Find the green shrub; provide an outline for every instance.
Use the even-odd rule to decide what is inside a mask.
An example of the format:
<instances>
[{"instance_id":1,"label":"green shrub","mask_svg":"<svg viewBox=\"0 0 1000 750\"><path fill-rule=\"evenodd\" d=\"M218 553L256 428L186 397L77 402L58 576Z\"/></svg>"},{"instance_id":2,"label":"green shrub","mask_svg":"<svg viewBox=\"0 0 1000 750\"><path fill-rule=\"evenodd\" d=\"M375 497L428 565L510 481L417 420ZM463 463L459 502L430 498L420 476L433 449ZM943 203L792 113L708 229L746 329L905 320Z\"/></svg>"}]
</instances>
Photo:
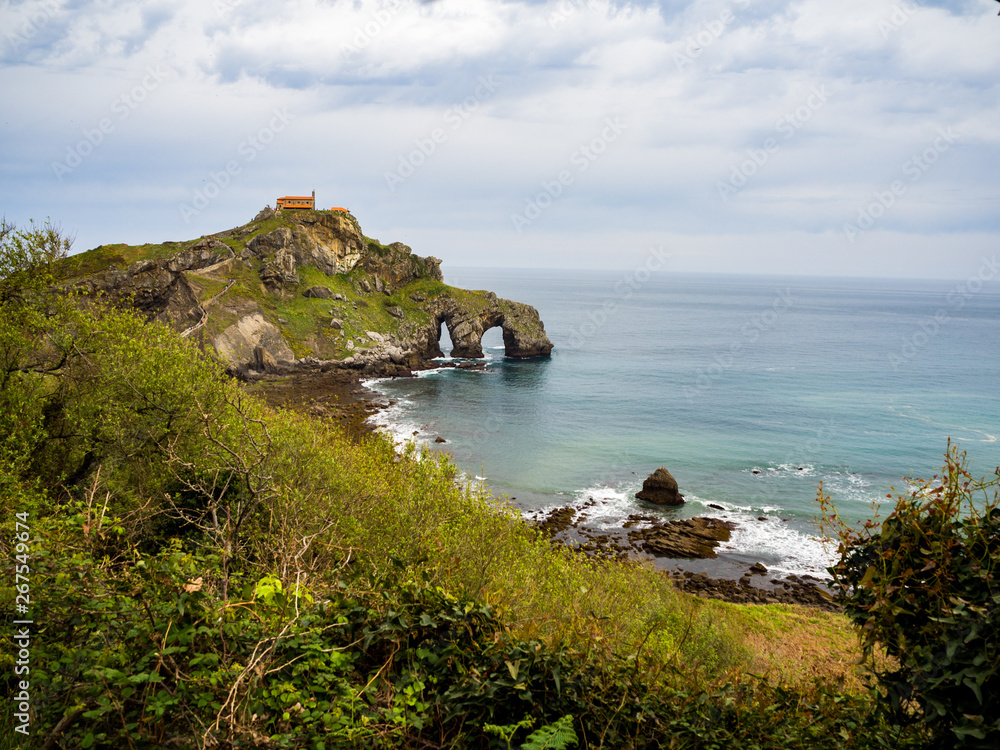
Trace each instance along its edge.
<instances>
[{"instance_id":1,"label":"green shrub","mask_svg":"<svg viewBox=\"0 0 1000 750\"><path fill-rule=\"evenodd\" d=\"M915 718L932 730L944 744L988 748L1000 747L1000 583L996 578L1000 571L1000 468L992 479L973 480L966 467L966 456L950 443L941 475L928 480L911 481L910 491L888 496L896 502L886 520L870 520L855 532L834 515L830 518L840 542L838 563L830 569L840 590L840 600L858 628L868 653L880 644L898 663L898 667L878 674L886 705L898 719ZM820 499L828 512L833 507L820 490Z\"/></svg>"}]
</instances>

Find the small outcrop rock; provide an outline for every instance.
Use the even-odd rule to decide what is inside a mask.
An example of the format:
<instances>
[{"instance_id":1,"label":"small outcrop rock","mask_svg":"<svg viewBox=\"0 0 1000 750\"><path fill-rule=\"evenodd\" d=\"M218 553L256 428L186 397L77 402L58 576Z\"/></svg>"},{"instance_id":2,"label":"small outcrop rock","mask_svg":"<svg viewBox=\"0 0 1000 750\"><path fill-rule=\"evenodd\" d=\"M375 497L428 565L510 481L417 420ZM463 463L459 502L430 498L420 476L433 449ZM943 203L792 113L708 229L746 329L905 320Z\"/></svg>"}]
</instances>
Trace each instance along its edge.
<instances>
[{"instance_id":1,"label":"small outcrop rock","mask_svg":"<svg viewBox=\"0 0 1000 750\"><path fill-rule=\"evenodd\" d=\"M329 288L321 286L313 286L303 292L303 296L308 298L327 299L334 299L334 293Z\"/></svg>"},{"instance_id":2,"label":"small outcrop rock","mask_svg":"<svg viewBox=\"0 0 1000 750\"><path fill-rule=\"evenodd\" d=\"M697 517L690 519L680 520L663 523L653 520L651 528L638 530L629 532L629 539L636 543L644 551L657 557L710 559L717 557L716 549L720 542L729 540L736 524L718 519ZM651 519L641 518L647 522Z\"/></svg>"},{"instance_id":3,"label":"small outcrop rock","mask_svg":"<svg viewBox=\"0 0 1000 750\"><path fill-rule=\"evenodd\" d=\"M642 489L635 494L636 498L659 505L676 506L684 504L683 496L679 493L677 481L665 467L660 467L644 481Z\"/></svg>"}]
</instances>

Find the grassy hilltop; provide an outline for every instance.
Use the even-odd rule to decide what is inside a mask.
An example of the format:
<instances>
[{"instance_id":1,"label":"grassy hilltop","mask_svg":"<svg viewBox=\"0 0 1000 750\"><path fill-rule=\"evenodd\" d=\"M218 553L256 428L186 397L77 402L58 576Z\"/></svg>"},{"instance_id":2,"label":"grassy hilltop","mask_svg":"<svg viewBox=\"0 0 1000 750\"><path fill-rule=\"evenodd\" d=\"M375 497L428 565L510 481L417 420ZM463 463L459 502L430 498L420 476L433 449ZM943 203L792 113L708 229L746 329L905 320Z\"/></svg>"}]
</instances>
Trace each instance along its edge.
<instances>
[{"instance_id":1,"label":"grassy hilltop","mask_svg":"<svg viewBox=\"0 0 1000 750\"><path fill-rule=\"evenodd\" d=\"M254 363L254 350L261 346L273 362L294 369L302 359L320 360L371 371L418 366L422 359L439 355L440 326L447 325L456 344L472 356L482 356L478 345L485 328L502 325L510 356L542 356L553 348L533 307L497 298L492 292L461 290L444 284L438 258L417 256L403 243L384 244L363 235L356 219L346 212L266 209L246 225L195 240L135 246L105 245L60 261L56 272L63 282L116 299L127 299L147 317L165 322L203 347L212 348L233 367Z\"/></svg>"}]
</instances>

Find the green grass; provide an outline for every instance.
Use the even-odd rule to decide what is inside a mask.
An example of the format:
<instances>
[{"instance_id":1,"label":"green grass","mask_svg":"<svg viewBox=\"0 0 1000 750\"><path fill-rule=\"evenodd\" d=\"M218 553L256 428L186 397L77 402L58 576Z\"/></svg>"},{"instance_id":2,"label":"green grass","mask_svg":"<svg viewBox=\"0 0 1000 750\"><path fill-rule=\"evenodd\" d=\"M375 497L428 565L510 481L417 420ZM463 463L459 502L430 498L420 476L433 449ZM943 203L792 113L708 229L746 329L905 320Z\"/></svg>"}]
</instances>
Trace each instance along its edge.
<instances>
[{"instance_id":1,"label":"green grass","mask_svg":"<svg viewBox=\"0 0 1000 750\"><path fill-rule=\"evenodd\" d=\"M195 240L179 243L171 242L133 246L123 244L105 245L63 259L57 266L57 278L64 280L71 280L102 272L114 267L123 268L139 260L169 258L186 250Z\"/></svg>"},{"instance_id":2,"label":"green grass","mask_svg":"<svg viewBox=\"0 0 1000 750\"><path fill-rule=\"evenodd\" d=\"M203 303L226 288L226 281L200 275L195 272L186 272L186 276L189 282L196 289L198 301Z\"/></svg>"}]
</instances>

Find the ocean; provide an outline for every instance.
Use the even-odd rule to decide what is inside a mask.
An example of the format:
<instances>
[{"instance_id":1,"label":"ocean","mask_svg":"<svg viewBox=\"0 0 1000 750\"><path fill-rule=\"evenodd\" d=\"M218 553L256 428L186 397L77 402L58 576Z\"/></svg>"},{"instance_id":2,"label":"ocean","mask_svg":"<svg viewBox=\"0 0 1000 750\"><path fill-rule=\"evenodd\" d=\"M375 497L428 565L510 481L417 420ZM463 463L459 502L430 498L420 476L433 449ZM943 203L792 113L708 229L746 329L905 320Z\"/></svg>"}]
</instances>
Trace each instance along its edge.
<instances>
[{"instance_id":1,"label":"ocean","mask_svg":"<svg viewBox=\"0 0 1000 750\"><path fill-rule=\"evenodd\" d=\"M964 281L861 279L672 274L641 268L633 272L445 269L445 283L469 289L484 289L537 307L555 348L550 359L505 360L499 327L484 335L487 370L433 369L413 379L373 380L366 384L394 404L373 419L399 441L413 440L433 450L447 450L470 481L479 481L532 517L545 510L595 501L587 513L592 528L619 529L630 514L647 513L669 519L696 516L724 517L739 524L719 556L735 570L760 561L774 573L824 576L834 551L818 538L816 493L821 482L846 520L869 518L891 488L906 489L906 479L938 474L949 437L969 454L974 475L986 475L1000 464L1000 285L987 264ZM687 504L677 509L660 509L633 498L645 477L662 465L676 477Z\"/></svg>"}]
</instances>

